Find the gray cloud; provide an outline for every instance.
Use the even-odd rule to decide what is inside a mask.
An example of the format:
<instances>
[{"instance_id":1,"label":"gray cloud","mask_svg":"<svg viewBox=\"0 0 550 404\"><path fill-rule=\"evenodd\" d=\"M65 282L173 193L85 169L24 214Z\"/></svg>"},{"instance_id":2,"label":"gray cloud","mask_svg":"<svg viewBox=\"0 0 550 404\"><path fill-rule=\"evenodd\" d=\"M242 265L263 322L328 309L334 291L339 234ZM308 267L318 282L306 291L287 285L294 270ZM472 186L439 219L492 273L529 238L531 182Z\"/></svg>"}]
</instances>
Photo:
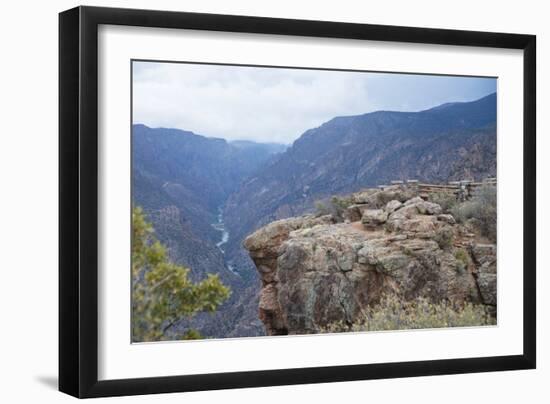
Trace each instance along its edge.
<instances>
[{"instance_id":1,"label":"gray cloud","mask_svg":"<svg viewBox=\"0 0 550 404\"><path fill-rule=\"evenodd\" d=\"M496 90L496 80L492 79L333 71L205 65L177 63L133 62L133 123L143 123L152 127L168 127L189 130L202 135L230 139L244 139L266 142L290 143L297 138L306 130L318 126L336 116L361 114L381 109L390 110L422 110L445 102L473 100Z\"/></svg>"}]
</instances>

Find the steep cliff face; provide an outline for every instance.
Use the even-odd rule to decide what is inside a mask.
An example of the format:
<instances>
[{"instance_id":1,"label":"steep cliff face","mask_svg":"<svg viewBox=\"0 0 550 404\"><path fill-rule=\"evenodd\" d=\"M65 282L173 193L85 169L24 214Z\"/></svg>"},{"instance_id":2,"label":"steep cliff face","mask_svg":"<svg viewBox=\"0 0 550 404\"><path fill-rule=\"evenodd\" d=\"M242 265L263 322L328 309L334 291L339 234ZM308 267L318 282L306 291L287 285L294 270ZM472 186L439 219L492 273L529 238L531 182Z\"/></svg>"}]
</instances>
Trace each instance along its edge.
<instances>
[{"instance_id":1,"label":"steep cliff face","mask_svg":"<svg viewBox=\"0 0 550 404\"><path fill-rule=\"evenodd\" d=\"M397 188L393 190L362 192L351 196L355 204L347 208L345 215L349 220L337 223L331 215L316 217L311 215L277 221L258 230L245 240L245 245L259 272L262 282L259 306L260 317L269 335L320 333L332 323L354 324L365 308L378 304L383 296L395 295L402 301L411 301L421 296L435 303L443 301L458 305L468 302L487 305L496 313L496 249L494 245L483 244L463 226L456 223L451 215L443 214L439 205L422 200L410 191Z\"/></svg>"}]
</instances>

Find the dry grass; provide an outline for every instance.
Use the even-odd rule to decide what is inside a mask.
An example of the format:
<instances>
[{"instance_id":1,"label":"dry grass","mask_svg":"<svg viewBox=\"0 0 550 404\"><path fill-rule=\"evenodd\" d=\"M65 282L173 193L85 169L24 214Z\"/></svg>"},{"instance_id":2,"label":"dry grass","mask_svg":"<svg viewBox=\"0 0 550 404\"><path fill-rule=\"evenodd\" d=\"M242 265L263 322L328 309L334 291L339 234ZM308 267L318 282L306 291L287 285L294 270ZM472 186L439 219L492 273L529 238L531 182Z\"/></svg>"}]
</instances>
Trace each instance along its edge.
<instances>
[{"instance_id":1,"label":"dry grass","mask_svg":"<svg viewBox=\"0 0 550 404\"><path fill-rule=\"evenodd\" d=\"M470 200L456 205L451 208L451 212L455 219L460 223L465 223L472 218L479 224L479 228L481 235L486 237L493 242L496 242L497 210L497 202L496 187L492 186L483 186L478 189L475 196Z\"/></svg>"},{"instance_id":2,"label":"dry grass","mask_svg":"<svg viewBox=\"0 0 550 404\"><path fill-rule=\"evenodd\" d=\"M351 325L340 323L330 324L324 332L338 332L351 331L355 332L368 331L400 330L476 326L496 325L496 320L488 312L485 306L467 303L460 307L455 307L446 301L435 305L422 297L410 302L401 302L396 295L384 297L380 304L367 309L359 321Z\"/></svg>"}]
</instances>

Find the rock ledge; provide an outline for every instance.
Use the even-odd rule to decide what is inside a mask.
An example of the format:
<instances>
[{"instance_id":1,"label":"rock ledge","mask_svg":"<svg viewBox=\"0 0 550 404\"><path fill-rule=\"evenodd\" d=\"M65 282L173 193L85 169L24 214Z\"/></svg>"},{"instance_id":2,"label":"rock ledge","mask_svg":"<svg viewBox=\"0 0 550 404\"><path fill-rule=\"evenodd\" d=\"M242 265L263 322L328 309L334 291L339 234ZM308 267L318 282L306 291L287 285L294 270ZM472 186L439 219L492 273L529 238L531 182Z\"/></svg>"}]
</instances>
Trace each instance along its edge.
<instances>
[{"instance_id":1,"label":"rock ledge","mask_svg":"<svg viewBox=\"0 0 550 404\"><path fill-rule=\"evenodd\" d=\"M319 333L330 324L337 322L354 323L365 307L378 303L384 295L394 294L407 301L422 297L434 302L448 301L458 305L468 302L488 305L496 314L496 246L477 243L473 236L450 215L442 213L440 206L411 195L392 191L362 192L351 196L356 203L347 208L345 223L338 223L329 215L318 217L309 215L272 222L246 238L244 244L255 264L262 280L259 308L259 315L269 335Z\"/></svg>"}]
</instances>

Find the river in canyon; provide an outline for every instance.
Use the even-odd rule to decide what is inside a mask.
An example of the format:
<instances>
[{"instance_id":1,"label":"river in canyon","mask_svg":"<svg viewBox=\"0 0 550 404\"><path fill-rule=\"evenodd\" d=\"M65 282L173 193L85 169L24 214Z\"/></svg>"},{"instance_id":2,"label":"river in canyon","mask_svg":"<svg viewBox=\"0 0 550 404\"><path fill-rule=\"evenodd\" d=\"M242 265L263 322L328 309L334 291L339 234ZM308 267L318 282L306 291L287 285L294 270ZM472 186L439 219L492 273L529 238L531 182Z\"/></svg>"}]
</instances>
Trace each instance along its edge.
<instances>
[{"instance_id":1,"label":"river in canyon","mask_svg":"<svg viewBox=\"0 0 550 404\"><path fill-rule=\"evenodd\" d=\"M216 244L217 248L221 251L222 255L224 255L224 259L225 267L235 275L240 276L231 263L225 260L225 252L224 245L227 244L230 235L225 226L223 215L223 207L219 207L218 209L217 222L212 224L212 227L221 233L220 240Z\"/></svg>"}]
</instances>

